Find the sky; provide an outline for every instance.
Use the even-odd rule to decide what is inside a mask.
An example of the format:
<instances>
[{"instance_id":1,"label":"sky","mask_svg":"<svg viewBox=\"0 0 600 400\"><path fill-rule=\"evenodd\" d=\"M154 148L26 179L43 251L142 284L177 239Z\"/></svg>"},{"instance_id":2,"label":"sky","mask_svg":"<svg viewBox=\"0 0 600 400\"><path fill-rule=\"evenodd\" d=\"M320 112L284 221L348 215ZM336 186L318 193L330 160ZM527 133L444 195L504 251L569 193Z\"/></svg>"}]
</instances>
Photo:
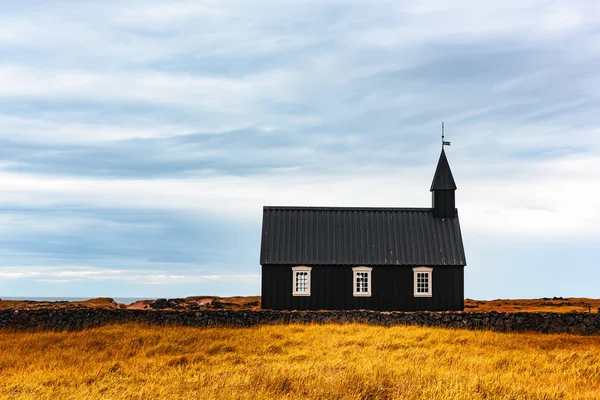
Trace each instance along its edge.
<instances>
[{"instance_id":1,"label":"sky","mask_svg":"<svg viewBox=\"0 0 600 400\"><path fill-rule=\"evenodd\" d=\"M0 296L79 297L181 297L193 295L260 295L259 245L263 205L430 207L429 190L440 152L440 124L445 121L448 158L457 184L457 202L468 264L465 270L465 297L479 299L554 297L600 297L600 172L600 3L591 1L349 1L345 0L165 1L0 1Z\"/></svg>"}]
</instances>

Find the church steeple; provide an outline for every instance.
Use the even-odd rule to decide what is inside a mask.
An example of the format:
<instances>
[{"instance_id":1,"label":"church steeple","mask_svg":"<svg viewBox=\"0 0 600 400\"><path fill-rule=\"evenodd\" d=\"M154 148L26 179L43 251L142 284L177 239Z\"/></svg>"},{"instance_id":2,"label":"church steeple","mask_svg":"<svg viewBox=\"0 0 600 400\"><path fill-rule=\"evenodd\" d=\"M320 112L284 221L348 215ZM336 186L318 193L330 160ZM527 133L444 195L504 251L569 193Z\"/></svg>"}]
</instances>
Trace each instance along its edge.
<instances>
[{"instance_id":1,"label":"church steeple","mask_svg":"<svg viewBox=\"0 0 600 400\"><path fill-rule=\"evenodd\" d=\"M438 163L434 176L430 191L439 190L456 190L457 188L449 165L444 149L442 150Z\"/></svg>"},{"instance_id":2,"label":"church steeple","mask_svg":"<svg viewBox=\"0 0 600 400\"><path fill-rule=\"evenodd\" d=\"M453 177L443 146L442 151L439 159L430 190L432 193L432 206L435 218L453 218L456 216L455 201L455 192L457 188Z\"/></svg>"}]
</instances>

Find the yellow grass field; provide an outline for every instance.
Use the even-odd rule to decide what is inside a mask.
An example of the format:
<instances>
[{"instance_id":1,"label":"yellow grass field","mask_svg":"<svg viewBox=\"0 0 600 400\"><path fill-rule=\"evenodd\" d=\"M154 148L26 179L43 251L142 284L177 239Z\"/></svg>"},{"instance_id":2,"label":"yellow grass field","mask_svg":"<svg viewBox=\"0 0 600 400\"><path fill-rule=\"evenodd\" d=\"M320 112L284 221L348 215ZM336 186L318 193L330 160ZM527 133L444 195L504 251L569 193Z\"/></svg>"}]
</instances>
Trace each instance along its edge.
<instances>
[{"instance_id":1,"label":"yellow grass field","mask_svg":"<svg viewBox=\"0 0 600 400\"><path fill-rule=\"evenodd\" d=\"M357 324L345 325L280 325L249 328L222 328L202 329L175 327L155 327L131 324L110 326L78 332L54 332L16 333L0 331L0 398L23 399L227 399L307 398L338 399L600 399L600 338L569 335L517 334L400 326L385 328Z\"/></svg>"}]
</instances>

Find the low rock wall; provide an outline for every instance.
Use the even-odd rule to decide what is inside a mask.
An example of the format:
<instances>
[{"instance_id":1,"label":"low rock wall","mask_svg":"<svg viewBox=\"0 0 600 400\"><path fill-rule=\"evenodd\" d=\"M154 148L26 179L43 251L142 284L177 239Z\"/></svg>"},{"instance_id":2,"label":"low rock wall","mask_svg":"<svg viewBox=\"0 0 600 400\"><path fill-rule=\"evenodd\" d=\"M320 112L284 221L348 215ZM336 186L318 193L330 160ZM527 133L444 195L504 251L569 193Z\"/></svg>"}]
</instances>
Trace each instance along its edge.
<instances>
[{"instance_id":1,"label":"low rock wall","mask_svg":"<svg viewBox=\"0 0 600 400\"><path fill-rule=\"evenodd\" d=\"M130 323L134 322L155 325L171 325L197 327L214 327L218 326L247 327L263 324L287 324L362 323L385 326L398 325L413 325L471 329L485 329L506 332L536 332L549 333L600 334L600 314L574 313L563 314L555 313L513 313L491 312L388 312L366 311L274 311L270 310L244 311L220 310L194 311L165 311L92 309L14 310L0 310L0 329L19 330L78 330L112 324Z\"/></svg>"}]
</instances>

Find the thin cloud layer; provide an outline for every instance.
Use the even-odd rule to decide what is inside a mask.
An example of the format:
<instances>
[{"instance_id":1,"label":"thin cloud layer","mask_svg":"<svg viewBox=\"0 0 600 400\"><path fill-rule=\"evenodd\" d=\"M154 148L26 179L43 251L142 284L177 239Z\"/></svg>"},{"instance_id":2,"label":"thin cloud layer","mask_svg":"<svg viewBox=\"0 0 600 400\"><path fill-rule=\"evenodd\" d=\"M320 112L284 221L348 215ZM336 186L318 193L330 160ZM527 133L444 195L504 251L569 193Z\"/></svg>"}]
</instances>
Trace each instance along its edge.
<instances>
[{"instance_id":1,"label":"thin cloud layer","mask_svg":"<svg viewBox=\"0 0 600 400\"><path fill-rule=\"evenodd\" d=\"M428 189L438 155L440 121L446 121L448 139L454 144L447 152L459 187L457 195L469 261L466 292L469 297L532 297L543 290L514 284L507 273L488 280L499 269L515 270L532 280L557 263L539 252L545 246L580 252L573 258L589 277L599 277L588 258L600 237L600 215L596 207L599 197L600 138L598 110L600 106L600 5L586 1L508 1L493 5L468 2L410 1L358 2L332 1L264 2L106 2L74 4L70 2L1 3L0 50L4 58L0 68L0 238L0 295L98 294L148 296L194 294L258 294L261 207L266 204L299 205L427 206L430 202ZM593 284L574 285L575 279L564 272L557 280L544 282L545 295L593 295ZM103 277L125 277L120 284L90 273L68 274L74 264L86 271L104 271ZM516 254L500 266L498 254ZM160 290L148 285L154 279L163 283Z\"/></svg>"}]
</instances>

